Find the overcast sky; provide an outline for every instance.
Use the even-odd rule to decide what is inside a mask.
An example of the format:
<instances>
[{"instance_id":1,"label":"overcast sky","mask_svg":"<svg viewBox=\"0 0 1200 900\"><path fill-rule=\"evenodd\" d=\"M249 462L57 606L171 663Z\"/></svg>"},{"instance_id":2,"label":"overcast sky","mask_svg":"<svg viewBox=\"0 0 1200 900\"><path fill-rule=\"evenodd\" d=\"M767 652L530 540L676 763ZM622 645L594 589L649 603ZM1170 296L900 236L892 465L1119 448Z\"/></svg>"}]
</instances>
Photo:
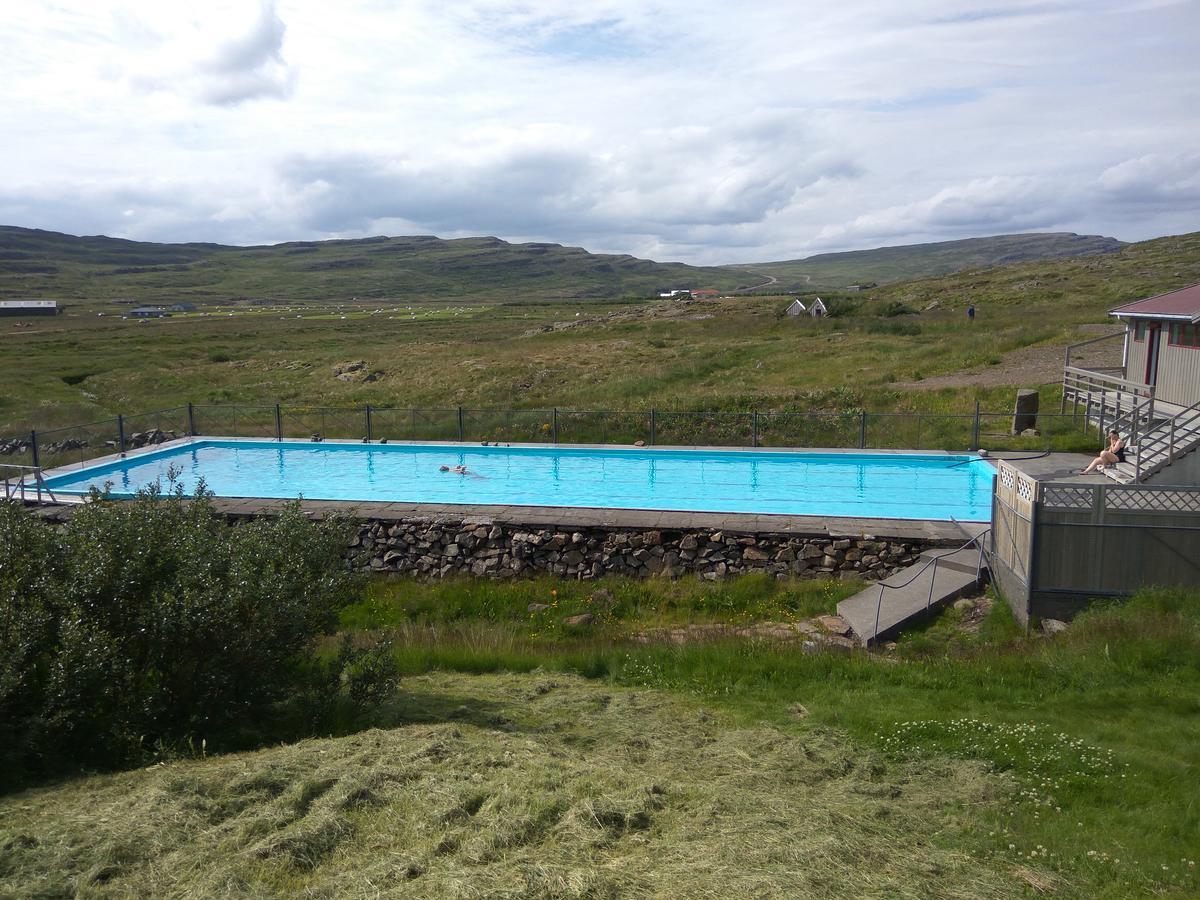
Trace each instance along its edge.
<instances>
[{"instance_id":1,"label":"overcast sky","mask_svg":"<svg viewBox=\"0 0 1200 900\"><path fill-rule=\"evenodd\" d=\"M665 260L711 263L785 259L827 251L1031 230L1078 231L1133 240L1200 229L1200 0L905 0L522 0L295 0L186 3L169 0L29 0L7 4L0 39L0 223L159 241L205 240L241 244L382 234L495 235L512 240L545 240Z\"/></svg>"}]
</instances>

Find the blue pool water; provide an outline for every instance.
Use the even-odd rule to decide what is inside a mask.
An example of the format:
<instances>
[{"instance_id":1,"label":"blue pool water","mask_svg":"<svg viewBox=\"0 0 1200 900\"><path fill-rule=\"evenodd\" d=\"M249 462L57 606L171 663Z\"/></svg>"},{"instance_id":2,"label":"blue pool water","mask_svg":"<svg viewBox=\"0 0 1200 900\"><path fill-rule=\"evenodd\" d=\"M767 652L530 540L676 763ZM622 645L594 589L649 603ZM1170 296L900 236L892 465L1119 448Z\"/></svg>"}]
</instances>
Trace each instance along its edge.
<instances>
[{"instance_id":1,"label":"blue pool water","mask_svg":"<svg viewBox=\"0 0 1200 900\"><path fill-rule=\"evenodd\" d=\"M176 470L182 487L191 492L201 478L216 496L435 503L587 507L970 521L989 521L993 471L988 462L969 456L855 453L708 451L613 448L518 447L468 447L461 445L377 445L206 439L56 476L48 480L52 491L73 496L108 487L115 496L127 496L154 482L166 485L168 470ZM440 465L468 467L466 475L439 471Z\"/></svg>"}]
</instances>

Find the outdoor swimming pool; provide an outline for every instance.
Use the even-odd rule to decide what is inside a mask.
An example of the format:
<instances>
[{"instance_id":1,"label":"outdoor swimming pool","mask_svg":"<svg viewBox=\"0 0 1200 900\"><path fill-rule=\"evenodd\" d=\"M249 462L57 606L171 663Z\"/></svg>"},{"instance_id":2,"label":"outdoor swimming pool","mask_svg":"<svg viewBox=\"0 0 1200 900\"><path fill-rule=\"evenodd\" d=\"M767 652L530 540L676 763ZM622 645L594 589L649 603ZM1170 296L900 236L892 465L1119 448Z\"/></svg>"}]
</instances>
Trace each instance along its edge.
<instances>
[{"instance_id":1,"label":"outdoor swimming pool","mask_svg":"<svg viewBox=\"0 0 1200 900\"><path fill-rule=\"evenodd\" d=\"M123 498L153 483L166 486L171 470L189 493L201 479L216 496L447 504L634 509L989 522L994 469L984 460L966 455L845 452L841 453L588 447L475 447L462 445L321 443L228 439L201 439L49 477L48 485L56 494L85 495L93 487ZM438 471L443 466L467 466L467 475Z\"/></svg>"}]
</instances>

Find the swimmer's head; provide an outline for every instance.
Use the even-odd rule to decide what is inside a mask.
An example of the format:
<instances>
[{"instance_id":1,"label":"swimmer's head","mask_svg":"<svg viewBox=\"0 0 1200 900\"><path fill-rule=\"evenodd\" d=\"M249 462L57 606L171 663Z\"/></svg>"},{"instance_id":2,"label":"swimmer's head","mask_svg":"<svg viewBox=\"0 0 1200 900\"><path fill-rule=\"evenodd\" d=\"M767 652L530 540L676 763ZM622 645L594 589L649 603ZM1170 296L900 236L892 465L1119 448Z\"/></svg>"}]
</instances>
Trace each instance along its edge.
<instances>
[{"instance_id":1,"label":"swimmer's head","mask_svg":"<svg viewBox=\"0 0 1200 900\"><path fill-rule=\"evenodd\" d=\"M445 465L441 465L438 471L445 472L449 471L449 467Z\"/></svg>"}]
</instances>

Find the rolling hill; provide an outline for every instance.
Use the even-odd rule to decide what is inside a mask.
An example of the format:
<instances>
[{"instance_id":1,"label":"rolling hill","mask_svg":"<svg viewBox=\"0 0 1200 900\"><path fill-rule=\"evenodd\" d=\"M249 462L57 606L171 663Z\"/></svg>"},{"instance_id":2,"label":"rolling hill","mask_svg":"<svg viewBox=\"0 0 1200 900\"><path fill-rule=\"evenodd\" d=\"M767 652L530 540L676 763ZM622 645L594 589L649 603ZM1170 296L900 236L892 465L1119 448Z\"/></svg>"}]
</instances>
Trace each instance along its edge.
<instances>
[{"instance_id":1,"label":"rolling hill","mask_svg":"<svg viewBox=\"0 0 1200 900\"><path fill-rule=\"evenodd\" d=\"M575 299L649 296L660 290L684 287L729 290L761 283L764 278L739 270L661 263L625 255L592 254L580 248L547 243L513 244L490 236L445 240L430 236L382 237L241 247L199 243L163 244L99 237L82 237L16 227L0 227L0 298L131 299L146 302L176 300L209 301L248 297L294 300L405 299Z\"/></svg>"},{"instance_id":2,"label":"rolling hill","mask_svg":"<svg viewBox=\"0 0 1200 900\"><path fill-rule=\"evenodd\" d=\"M1066 233L1034 233L1006 235L933 243L886 247L868 250L821 254L801 259L742 265L736 267L779 279L773 290L803 290L815 287L839 287L867 283L886 283L1017 263L1102 254L1119 250L1127 244L1114 238Z\"/></svg>"},{"instance_id":3,"label":"rolling hill","mask_svg":"<svg viewBox=\"0 0 1200 900\"><path fill-rule=\"evenodd\" d=\"M0 225L0 298L50 298L64 300L162 302L183 300L210 302L241 298L300 300L560 300L644 297L666 288L713 288L724 291L762 287L773 292L845 286L865 282L886 283L989 266L1108 253L1125 245L1115 239L1071 234L1023 234L819 255L800 260L718 267L655 262L626 255L605 255L552 243L510 243L491 236L446 240L431 236L381 237L238 247L207 243L161 244L98 236L88 237Z\"/></svg>"}]
</instances>

